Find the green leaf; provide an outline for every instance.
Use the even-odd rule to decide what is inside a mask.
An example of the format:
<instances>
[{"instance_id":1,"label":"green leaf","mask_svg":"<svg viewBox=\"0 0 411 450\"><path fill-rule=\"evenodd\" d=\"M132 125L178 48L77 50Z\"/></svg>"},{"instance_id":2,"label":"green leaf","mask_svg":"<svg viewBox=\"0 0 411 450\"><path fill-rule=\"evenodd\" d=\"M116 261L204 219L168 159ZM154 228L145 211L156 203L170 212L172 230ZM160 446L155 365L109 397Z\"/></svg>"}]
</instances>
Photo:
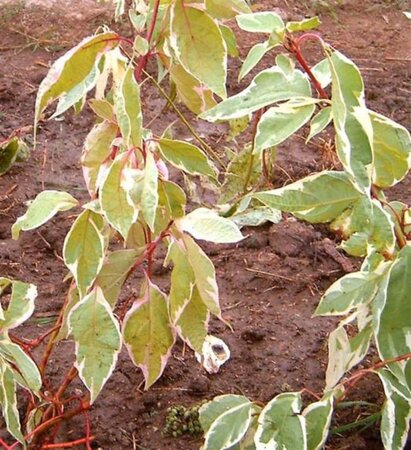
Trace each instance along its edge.
<instances>
[{"instance_id":1,"label":"green leaf","mask_svg":"<svg viewBox=\"0 0 411 450\"><path fill-rule=\"evenodd\" d=\"M410 301L411 283L411 246L409 245L402 248L393 264L389 276L385 299L375 304L374 315L374 324L378 351L381 359L384 360L396 357L411 352L411 343L409 337L411 333L411 305ZM399 379L403 377L403 373L405 362L395 364L389 366Z\"/></svg>"},{"instance_id":2,"label":"green leaf","mask_svg":"<svg viewBox=\"0 0 411 450\"><path fill-rule=\"evenodd\" d=\"M199 354L202 354L204 341L207 335L209 316L209 311L199 295L198 290L194 287L190 298L188 302L185 306L176 323L176 327L178 334L184 342Z\"/></svg>"},{"instance_id":3,"label":"green leaf","mask_svg":"<svg viewBox=\"0 0 411 450\"><path fill-rule=\"evenodd\" d=\"M12 138L0 143L0 175L2 175L8 171L15 162L24 161L29 157L29 151L27 146L23 140L16 137Z\"/></svg>"},{"instance_id":4,"label":"green leaf","mask_svg":"<svg viewBox=\"0 0 411 450\"><path fill-rule=\"evenodd\" d=\"M126 247L128 248L137 250L138 252L142 251L144 252L146 248L147 243L146 242L146 225L141 221L137 221L139 222L134 223L130 229L126 242Z\"/></svg>"},{"instance_id":5,"label":"green leaf","mask_svg":"<svg viewBox=\"0 0 411 450\"><path fill-rule=\"evenodd\" d=\"M334 398L332 392L324 395L323 399L311 404L305 408L302 414L305 418L307 438L307 450L318 450L322 449L326 441L330 427L333 410L333 406Z\"/></svg>"},{"instance_id":6,"label":"green leaf","mask_svg":"<svg viewBox=\"0 0 411 450\"><path fill-rule=\"evenodd\" d=\"M163 372L175 341L174 331L169 321L166 297L159 289L148 280L143 296L136 301L128 312L123 322L123 337L131 358L134 364L142 369L145 380L145 389L147 389L156 382Z\"/></svg>"},{"instance_id":7,"label":"green leaf","mask_svg":"<svg viewBox=\"0 0 411 450\"><path fill-rule=\"evenodd\" d=\"M114 0L114 2L116 5L115 16L115 20L118 21L120 17L124 14L125 10L125 5L126 1L124 0Z\"/></svg>"},{"instance_id":8,"label":"green leaf","mask_svg":"<svg viewBox=\"0 0 411 450\"><path fill-rule=\"evenodd\" d=\"M171 260L174 266L171 275L169 301L169 307L170 319L175 324L179 318L192 297L193 291L195 284L195 275L193 271L189 260L184 248L181 248L181 242L175 241L170 244L167 256L167 263Z\"/></svg>"},{"instance_id":9,"label":"green leaf","mask_svg":"<svg viewBox=\"0 0 411 450\"><path fill-rule=\"evenodd\" d=\"M233 395L226 395L217 397L211 402L201 407L200 412L200 421L205 432L205 437L204 450L221 450L230 449L239 442L246 434L252 420L252 415L254 411L254 404L245 397Z\"/></svg>"},{"instance_id":10,"label":"green leaf","mask_svg":"<svg viewBox=\"0 0 411 450\"><path fill-rule=\"evenodd\" d=\"M379 252L386 255L390 255L394 254L396 241L394 230L394 223L392 218L381 206L377 200L370 200L369 197L364 195L353 207L351 213L338 224L339 218L332 227L335 230L341 229L343 236L348 240L342 242L341 247L348 253L354 256L365 256L371 247Z\"/></svg>"},{"instance_id":11,"label":"green leaf","mask_svg":"<svg viewBox=\"0 0 411 450\"><path fill-rule=\"evenodd\" d=\"M158 236L169 226L170 222L177 218L185 216L185 206L186 200L184 192L179 186L171 182L160 179L158 186L158 195L159 197L155 220L154 235Z\"/></svg>"},{"instance_id":12,"label":"green leaf","mask_svg":"<svg viewBox=\"0 0 411 450\"><path fill-rule=\"evenodd\" d=\"M41 424L42 418L42 411L40 408L36 408L29 413L28 416L25 427L25 430L28 435L30 433Z\"/></svg>"},{"instance_id":13,"label":"green leaf","mask_svg":"<svg viewBox=\"0 0 411 450\"><path fill-rule=\"evenodd\" d=\"M127 159L127 154L121 154L116 157L107 173L100 190L100 197L101 205L108 222L126 239L131 226L138 219L138 211L131 197L129 187L125 181L124 171Z\"/></svg>"},{"instance_id":14,"label":"green leaf","mask_svg":"<svg viewBox=\"0 0 411 450\"><path fill-rule=\"evenodd\" d=\"M224 395L216 396L210 401L201 406L199 410L199 419L203 430L206 434L212 425L217 419L220 416L231 409L239 407L251 402L244 396L228 394Z\"/></svg>"},{"instance_id":15,"label":"green leaf","mask_svg":"<svg viewBox=\"0 0 411 450\"><path fill-rule=\"evenodd\" d=\"M240 241L244 238L236 225L230 220L220 216L214 210L210 210L206 208L198 208L176 222L181 230L188 232L195 238L209 241L217 243L232 243Z\"/></svg>"},{"instance_id":16,"label":"green leaf","mask_svg":"<svg viewBox=\"0 0 411 450\"><path fill-rule=\"evenodd\" d=\"M223 204L242 194L248 190L248 185L255 186L260 178L262 170L261 158L262 158L261 154L257 155L252 155L252 146L247 146L246 148L234 156L227 168L224 182L220 190L221 194L218 203Z\"/></svg>"},{"instance_id":17,"label":"green leaf","mask_svg":"<svg viewBox=\"0 0 411 450\"><path fill-rule=\"evenodd\" d=\"M382 410L381 428L381 437L385 450L396 450L406 448L407 439L409 434L411 414L411 394L409 390L405 396L401 394L404 390L404 386L401 386L397 379L386 369L381 369L378 373L383 384L385 393L387 397Z\"/></svg>"},{"instance_id":18,"label":"green leaf","mask_svg":"<svg viewBox=\"0 0 411 450\"><path fill-rule=\"evenodd\" d=\"M247 88L241 92L225 100L210 110L203 113L200 117L206 120L213 122L220 120L228 120L242 117L276 102L287 100L293 97L311 97L311 90L309 82L300 70L294 70L291 75L286 76L280 67L272 67L261 72L255 77Z\"/></svg>"},{"instance_id":19,"label":"green leaf","mask_svg":"<svg viewBox=\"0 0 411 450\"><path fill-rule=\"evenodd\" d=\"M394 185L403 179L407 174L411 166L411 139L410 134L406 128L379 114L370 111L370 115L373 129L374 166L373 183L382 188L386 188Z\"/></svg>"},{"instance_id":20,"label":"green leaf","mask_svg":"<svg viewBox=\"0 0 411 450\"><path fill-rule=\"evenodd\" d=\"M83 168L83 173L90 195L95 195L101 182L101 174L105 172L102 170L106 167L105 163L109 158L112 148L113 142L117 135L118 128L117 125L106 120L94 126L87 136L84 145L81 161Z\"/></svg>"},{"instance_id":21,"label":"green leaf","mask_svg":"<svg viewBox=\"0 0 411 450\"><path fill-rule=\"evenodd\" d=\"M210 312L221 319L221 310L219 304L219 297L218 288L216 280L215 269L211 261L200 247L195 242L190 236L184 234L182 240L186 250L188 259L195 275L196 287L200 296Z\"/></svg>"},{"instance_id":22,"label":"green leaf","mask_svg":"<svg viewBox=\"0 0 411 450\"><path fill-rule=\"evenodd\" d=\"M114 107L118 123L120 128L124 143L128 149L133 148L141 148L142 144L142 136L143 132L142 125L142 115L140 97L140 88L134 77L133 65L129 65L124 74L124 76L119 87L115 92L114 99Z\"/></svg>"},{"instance_id":23,"label":"green leaf","mask_svg":"<svg viewBox=\"0 0 411 450\"><path fill-rule=\"evenodd\" d=\"M60 328L57 336L55 341L59 341L64 339L68 339L70 333L69 326L69 322L68 322L70 314L72 310L80 301L80 294L76 284L72 282L67 293L67 303L64 309L62 321L62 324Z\"/></svg>"},{"instance_id":24,"label":"green leaf","mask_svg":"<svg viewBox=\"0 0 411 450\"><path fill-rule=\"evenodd\" d=\"M34 361L23 351L21 347L4 337L0 339L0 360L3 359L10 363L15 378L18 383L36 393L40 390L42 383L41 375Z\"/></svg>"},{"instance_id":25,"label":"green leaf","mask_svg":"<svg viewBox=\"0 0 411 450\"><path fill-rule=\"evenodd\" d=\"M86 103L86 99L87 95L86 94L78 100L73 106L73 110L75 114L79 114L83 109Z\"/></svg>"},{"instance_id":26,"label":"green leaf","mask_svg":"<svg viewBox=\"0 0 411 450\"><path fill-rule=\"evenodd\" d=\"M354 320L355 316L349 318L332 331L329 336L328 346L329 352L329 359L326 374L326 389L330 389L334 387L345 373L357 364L362 361L368 352L370 343L372 336L372 327L369 322L355 337L349 337L344 327L344 323Z\"/></svg>"},{"instance_id":27,"label":"green leaf","mask_svg":"<svg viewBox=\"0 0 411 450\"><path fill-rule=\"evenodd\" d=\"M0 361L0 402L2 409L2 414L6 423L7 429L13 437L23 444L23 448L26 449L26 445L22 431L19 416L19 412L17 407L16 386L13 373L8 366Z\"/></svg>"},{"instance_id":28,"label":"green leaf","mask_svg":"<svg viewBox=\"0 0 411 450\"><path fill-rule=\"evenodd\" d=\"M147 224L153 232L154 230L154 225L159 198L158 193L158 170L152 153L149 150L146 155L143 183L140 204L142 213Z\"/></svg>"},{"instance_id":29,"label":"green leaf","mask_svg":"<svg viewBox=\"0 0 411 450\"><path fill-rule=\"evenodd\" d=\"M230 130L229 134L226 141L230 141L234 139L243 132L247 129L250 123L250 114L245 116L237 119L233 119L229 121Z\"/></svg>"},{"instance_id":30,"label":"green leaf","mask_svg":"<svg viewBox=\"0 0 411 450\"><path fill-rule=\"evenodd\" d=\"M248 32L265 33L271 33L274 31L279 30L279 31L283 30L285 26L283 21L279 15L273 12L257 12L255 13L245 14L237 16L236 19L238 26L243 30Z\"/></svg>"},{"instance_id":31,"label":"green leaf","mask_svg":"<svg viewBox=\"0 0 411 450\"><path fill-rule=\"evenodd\" d=\"M367 253L367 247L368 249L367 242L369 236L367 232L355 232L345 241L341 242L340 248L344 250L348 255L356 257L364 257Z\"/></svg>"},{"instance_id":32,"label":"green leaf","mask_svg":"<svg viewBox=\"0 0 411 450\"><path fill-rule=\"evenodd\" d=\"M104 99L100 100L96 99L90 99L89 104L94 113L100 118L108 121L113 122L115 117L114 116L114 112L113 105L109 101Z\"/></svg>"},{"instance_id":33,"label":"green leaf","mask_svg":"<svg viewBox=\"0 0 411 450\"><path fill-rule=\"evenodd\" d=\"M307 177L303 179L279 189L254 194L253 197L272 208L293 213L298 218L314 223L328 222L332 220L357 201L361 195L355 188L345 173L332 171L325 171Z\"/></svg>"},{"instance_id":34,"label":"green leaf","mask_svg":"<svg viewBox=\"0 0 411 450\"><path fill-rule=\"evenodd\" d=\"M159 184L164 190L165 195L167 198L167 206L169 209L170 218L175 219L179 218L184 216L185 212L186 198L185 194L182 188L176 184L170 181L162 180Z\"/></svg>"},{"instance_id":35,"label":"green leaf","mask_svg":"<svg viewBox=\"0 0 411 450\"><path fill-rule=\"evenodd\" d=\"M97 287L86 296L73 308L69 317L69 328L76 344L76 365L81 379L90 392L90 402L93 403L113 371L115 367L119 352L121 348L121 336L118 323L113 314L110 306L104 297L102 290Z\"/></svg>"},{"instance_id":36,"label":"green leaf","mask_svg":"<svg viewBox=\"0 0 411 450\"><path fill-rule=\"evenodd\" d=\"M136 10L130 9L128 12L130 20L133 26L138 33L144 32L144 28L146 24L147 18L148 17L144 14L137 14Z\"/></svg>"},{"instance_id":37,"label":"green leaf","mask_svg":"<svg viewBox=\"0 0 411 450\"><path fill-rule=\"evenodd\" d=\"M246 58L243 63L238 78L240 80L244 78L260 61L266 53L273 48L268 41L263 41L265 42L255 44L249 51Z\"/></svg>"},{"instance_id":38,"label":"green leaf","mask_svg":"<svg viewBox=\"0 0 411 450\"><path fill-rule=\"evenodd\" d=\"M325 58L312 67L311 70L313 74L320 84L322 88L326 88L332 81L332 74L330 64L328 58Z\"/></svg>"},{"instance_id":39,"label":"green leaf","mask_svg":"<svg viewBox=\"0 0 411 450\"><path fill-rule=\"evenodd\" d=\"M221 0L205 0L205 4L207 12L212 16L218 19L230 19L234 17L239 14L249 13L252 11L245 0L226 0L222 3Z\"/></svg>"},{"instance_id":40,"label":"green leaf","mask_svg":"<svg viewBox=\"0 0 411 450\"><path fill-rule=\"evenodd\" d=\"M381 275L374 272L363 272L361 271L348 274L334 282L331 287L327 289L320 302L315 312L315 315L339 315L348 314L352 309L361 305L368 304L374 297L379 287L379 280Z\"/></svg>"},{"instance_id":41,"label":"green leaf","mask_svg":"<svg viewBox=\"0 0 411 450\"><path fill-rule=\"evenodd\" d=\"M149 49L149 43L146 39L139 35L138 34L135 38L133 48L137 53L139 55L145 55L148 53Z\"/></svg>"},{"instance_id":42,"label":"green leaf","mask_svg":"<svg viewBox=\"0 0 411 450\"><path fill-rule=\"evenodd\" d=\"M45 223L53 217L58 211L66 211L78 205L78 201L69 194L65 192L55 191L43 191L32 201L31 201L25 214L19 217L13 225L11 230L13 239L18 239L21 230L25 231L37 228Z\"/></svg>"},{"instance_id":43,"label":"green leaf","mask_svg":"<svg viewBox=\"0 0 411 450\"><path fill-rule=\"evenodd\" d=\"M232 29L226 25L220 24L219 23L219 27L227 48L227 51L228 55L235 58L239 56L239 54L236 37Z\"/></svg>"},{"instance_id":44,"label":"green leaf","mask_svg":"<svg viewBox=\"0 0 411 450\"><path fill-rule=\"evenodd\" d=\"M287 31L291 32L291 33L295 32L306 31L319 27L321 23L320 19L316 16L311 18L305 19L301 21L292 21L287 23L286 26Z\"/></svg>"},{"instance_id":45,"label":"green leaf","mask_svg":"<svg viewBox=\"0 0 411 450\"><path fill-rule=\"evenodd\" d=\"M196 78L189 73L179 64L173 64L170 68L170 74L171 80L175 83L179 99L195 114L200 114L205 111L216 105L216 103L211 90L207 88Z\"/></svg>"},{"instance_id":46,"label":"green leaf","mask_svg":"<svg viewBox=\"0 0 411 450\"><path fill-rule=\"evenodd\" d=\"M253 417L249 428L246 434L240 442L234 446L229 449L232 450L256 450L255 442L254 441L255 433L257 426L257 418L255 417L256 413L260 411L260 408L254 408L255 412L253 413Z\"/></svg>"},{"instance_id":47,"label":"green leaf","mask_svg":"<svg viewBox=\"0 0 411 450\"><path fill-rule=\"evenodd\" d=\"M274 47L278 45L282 45L284 41L285 33L284 34L284 29L279 29L281 30L274 30L271 34L269 38L268 42L270 46Z\"/></svg>"},{"instance_id":48,"label":"green leaf","mask_svg":"<svg viewBox=\"0 0 411 450\"><path fill-rule=\"evenodd\" d=\"M302 99L302 104L291 101L284 103L279 106L271 108L263 114L258 124L255 140L254 152L258 153L265 149L276 146L284 141L292 135L306 123L308 122L315 110L315 104L305 104Z\"/></svg>"},{"instance_id":49,"label":"green leaf","mask_svg":"<svg viewBox=\"0 0 411 450\"><path fill-rule=\"evenodd\" d=\"M92 285L103 264L105 247L103 235L100 231L102 222L101 216L89 210L84 210L75 221L65 239L63 250L63 255L66 266L69 268L73 275L82 297L84 296Z\"/></svg>"},{"instance_id":50,"label":"green leaf","mask_svg":"<svg viewBox=\"0 0 411 450\"><path fill-rule=\"evenodd\" d=\"M11 297L7 309L3 312L1 309L2 315L0 318L0 330L4 332L6 330L15 328L22 324L33 314L35 306L34 302L37 296L37 289L35 285L11 280L7 278L0 277L0 297L5 289L11 285L12 289Z\"/></svg>"},{"instance_id":51,"label":"green leaf","mask_svg":"<svg viewBox=\"0 0 411 450\"><path fill-rule=\"evenodd\" d=\"M249 209L240 213L237 213L229 218L234 221L239 228L246 226L252 226L257 227L262 225L268 221L275 224L280 222L282 217L281 212L277 209L273 209L269 207L265 206L261 206L257 207L252 207Z\"/></svg>"},{"instance_id":52,"label":"green leaf","mask_svg":"<svg viewBox=\"0 0 411 450\"><path fill-rule=\"evenodd\" d=\"M330 123L332 119L332 107L325 107L318 112L313 118L310 123L310 131L308 136L305 143L307 143L315 136L324 130Z\"/></svg>"},{"instance_id":53,"label":"green leaf","mask_svg":"<svg viewBox=\"0 0 411 450\"><path fill-rule=\"evenodd\" d=\"M96 283L101 289L107 301L112 309L115 306L123 284L127 278L129 272L132 268L138 258L143 253L132 249L123 249L115 251L108 254L96 279Z\"/></svg>"},{"instance_id":54,"label":"green leaf","mask_svg":"<svg viewBox=\"0 0 411 450\"><path fill-rule=\"evenodd\" d=\"M53 119L61 115L68 110L72 105L76 112L80 112L83 107L85 103L85 98L88 92L96 85L100 72L97 66L94 66L89 74L85 79L75 86L69 91L60 97L58 104L55 111L49 119Z\"/></svg>"},{"instance_id":55,"label":"green leaf","mask_svg":"<svg viewBox=\"0 0 411 450\"><path fill-rule=\"evenodd\" d=\"M292 76L293 73L295 69L295 63L290 57L285 54L279 54L278 56L277 54L275 61L277 66L281 69L285 76Z\"/></svg>"},{"instance_id":56,"label":"green leaf","mask_svg":"<svg viewBox=\"0 0 411 450\"><path fill-rule=\"evenodd\" d=\"M352 177L355 184L365 192L370 188L373 162L372 141L372 123L364 99L364 87L360 72L354 63L337 51L333 51L329 57L332 75L332 112L336 134L336 147L338 156L345 169Z\"/></svg>"},{"instance_id":57,"label":"green leaf","mask_svg":"<svg viewBox=\"0 0 411 450\"><path fill-rule=\"evenodd\" d=\"M36 99L35 114L35 123L37 123L42 113L48 104L66 94L78 85L84 82L96 66L103 55L105 53L118 45L118 37L116 33L110 32L106 32L97 35L85 38L75 47L58 59L52 66L46 77L40 85ZM72 106L67 101L66 109ZM89 90L94 86L90 85L86 87Z\"/></svg>"},{"instance_id":58,"label":"green leaf","mask_svg":"<svg viewBox=\"0 0 411 450\"><path fill-rule=\"evenodd\" d=\"M280 448L286 450L306 450L307 446L307 440L305 430L305 417L300 414L302 403L300 393L285 393L277 396L264 407L258 419L259 425L255 434L256 449L260 450Z\"/></svg>"},{"instance_id":59,"label":"green leaf","mask_svg":"<svg viewBox=\"0 0 411 450\"><path fill-rule=\"evenodd\" d=\"M215 178L216 176L216 172L204 152L199 148L187 142L177 140L163 139L158 140L158 147L161 154L168 162L177 168L182 170L192 175L203 175Z\"/></svg>"},{"instance_id":60,"label":"green leaf","mask_svg":"<svg viewBox=\"0 0 411 450\"><path fill-rule=\"evenodd\" d=\"M185 70L202 82L211 90L222 98L226 98L227 52L224 40L219 27L209 15L205 12L177 1L172 7L171 12L171 17L170 44L176 57Z\"/></svg>"}]
</instances>

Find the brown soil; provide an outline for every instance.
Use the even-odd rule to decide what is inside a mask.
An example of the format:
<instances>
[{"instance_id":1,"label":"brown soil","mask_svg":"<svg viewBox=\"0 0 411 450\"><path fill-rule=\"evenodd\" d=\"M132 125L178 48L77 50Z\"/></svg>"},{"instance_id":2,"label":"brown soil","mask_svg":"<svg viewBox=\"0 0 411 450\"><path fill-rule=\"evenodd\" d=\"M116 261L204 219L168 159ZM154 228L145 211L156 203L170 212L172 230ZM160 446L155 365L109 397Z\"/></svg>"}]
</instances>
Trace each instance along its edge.
<instances>
[{"instance_id":1,"label":"brown soil","mask_svg":"<svg viewBox=\"0 0 411 450\"><path fill-rule=\"evenodd\" d=\"M287 217L280 224L245 230L249 237L237 245L203 245L216 266L224 315L234 328L234 334L217 320L211 323L212 334L222 337L230 347L233 356L217 375L207 375L191 353L177 344L162 379L148 392L141 391L142 374L132 364L126 354L122 354L116 370L92 409L93 434L97 436L94 447L104 449L188 450L200 448L200 441L187 436L177 439L163 436L162 430L167 407L177 404L190 405L223 393L244 394L255 400L266 402L280 392L305 388L318 392L322 391L327 360L326 339L336 322L327 318L310 318L322 293L334 280L358 267L358 262L350 259L335 249L335 238L323 227L313 227ZM50 327L62 304L67 286L63 281L67 271L60 258L63 240L72 222L70 214L63 214L37 231L24 233L18 242L11 240L10 227L25 208L24 202L32 198L44 188L66 190L81 200L86 198L79 161L83 140L92 123L92 115L87 111L80 116L69 114L60 122L52 121L41 124L37 147L27 162L15 165L0 181L0 275L35 283L40 291L34 318L22 331L26 337L39 335ZM0 141L16 129L32 124L36 88L47 72L49 64L83 36L92 33L101 22L110 23L110 14L92 1L72 1L68 14L61 9L64 2L56 2L53 7L25 6L21 1L0 1ZM326 39L356 62L364 75L369 107L411 128L411 117L409 108L411 56L409 25L402 13L410 4L385 0L347 0L333 11L321 11L323 23L320 30ZM327 146L318 141L307 149L298 137L281 147L275 183L279 185L333 164L327 156ZM378 426L360 434L352 432L329 441L328 449L380 449ZM316 2L267 1L255 5L259 9L278 8L285 19L297 19L314 12ZM48 372L49 379L58 384L72 361L73 347L68 341L58 345ZM381 394L375 379L370 377L349 398L380 403ZM164 102L151 87L144 91L147 121L162 109ZM83 421L79 416L61 430L68 440L83 436ZM411 203L411 177L388 195ZM219 141L226 129L198 123L211 144ZM159 285L166 287L169 273L163 266L159 253L155 272ZM249 36L239 35L242 57L252 43ZM175 117L168 112L163 122L154 122L159 132ZM307 43L307 55L313 62L318 56L318 50ZM347 417L340 416L339 423L355 420L363 412L357 411ZM239 63L232 61L230 82L234 85ZM126 287L138 292L138 275ZM186 131L180 127L179 138L187 137ZM79 383L73 387L80 390L84 389Z\"/></svg>"}]
</instances>

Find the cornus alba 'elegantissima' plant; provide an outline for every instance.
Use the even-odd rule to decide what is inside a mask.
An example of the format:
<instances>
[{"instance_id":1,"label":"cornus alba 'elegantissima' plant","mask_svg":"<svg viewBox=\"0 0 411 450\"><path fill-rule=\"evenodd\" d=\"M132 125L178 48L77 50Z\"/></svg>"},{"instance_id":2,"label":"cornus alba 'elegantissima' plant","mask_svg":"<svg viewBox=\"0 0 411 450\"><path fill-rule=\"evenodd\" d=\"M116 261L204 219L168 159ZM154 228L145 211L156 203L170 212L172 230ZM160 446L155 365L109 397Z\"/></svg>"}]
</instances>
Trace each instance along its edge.
<instances>
[{"instance_id":1,"label":"cornus alba 'elegantissima' plant","mask_svg":"<svg viewBox=\"0 0 411 450\"><path fill-rule=\"evenodd\" d=\"M71 194L60 191L41 191L11 229L16 240L21 232L38 228L59 212L77 208L78 213L64 242L63 257L72 281L57 323L48 333L28 343L21 341L11 332L33 314L37 292L35 286L1 277L0 294L10 297L7 309L0 309L0 400L7 427L16 442L4 448L40 448L61 422L79 414L85 414L87 435L73 443L90 448L91 436L87 412L115 368L120 349L125 345L134 364L143 370L146 390L161 376L177 337L193 349L210 372L218 369L209 358L210 338L207 331L210 314L222 320L214 265L194 239L230 244L242 240L241 226L280 221L282 210L310 223L326 223L343 238L341 246L348 254L363 258L361 269L336 281L325 293L314 314L344 316L329 338L329 357L324 394L316 395L315 402L304 406L301 391L279 394L265 406L238 395L222 395L200 407L200 421L205 434L204 450L243 449L322 449L328 435L333 412L360 378L374 371L380 377L386 397L381 416L381 437L386 449L402 449L407 438L411 405L411 316L409 294L411 285L410 207L402 202L388 200L383 191L404 179L411 165L410 136L404 127L366 107L362 77L356 65L310 30L318 26L318 18L286 23L274 12L252 13L245 1L136 0L127 12L123 1L117 1L117 16L127 13L136 33L133 40L105 28L85 39L55 62L39 87L35 110L35 126L43 119L48 106L58 100L52 119L72 108L80 112L87 100L97 119L85 141L81 163L90 199L80 204ZM308 123L310 128L307 142L328 127L334 127L336 153L341 169L320 172L278 189L265 191L276 154L276 147ZM258 73L244 90L230 98L226 98L227 56L237 56L235 35L224 21L234 18L244 32L267 34L267 39L251 48L238 77L243 79L273 48L279 49L274 65ZM170 126L159 137L145 125L140 89L143 82L153 83L193 136L190 142L173 139ZM208 145L177 107L177 99L196 115L211 122L229 121L232 141L251 124L252 141L223 155ZM75 362L60 385L52 389L46 382L46 367L55 344L62 339L75 340ZM215 206L197 208L186 214L186 192L169 178L170 165L183 172L189 191L200 181L219 194ZM160 245L168 249L164 263L172 266L169 293L160 289L153 278L153 255ZM131 298L119 309L117 303L123 285L137 269L145 273L138 298ZM89 391L71 408L62 408L69 385L78 376ZM323 59L310 69L302 53L303 43L315 39L323 52ZM381 363L347 375L367 355L371 344L375 344ZM17 384L31 393L24 420L20 422L16 394ZM35 362L30 351L45 340L43 357ZM146 72L149 60L157 63L156 75ZM347 325L357 332L347 334Z\"/></svg>"}]
</instances>

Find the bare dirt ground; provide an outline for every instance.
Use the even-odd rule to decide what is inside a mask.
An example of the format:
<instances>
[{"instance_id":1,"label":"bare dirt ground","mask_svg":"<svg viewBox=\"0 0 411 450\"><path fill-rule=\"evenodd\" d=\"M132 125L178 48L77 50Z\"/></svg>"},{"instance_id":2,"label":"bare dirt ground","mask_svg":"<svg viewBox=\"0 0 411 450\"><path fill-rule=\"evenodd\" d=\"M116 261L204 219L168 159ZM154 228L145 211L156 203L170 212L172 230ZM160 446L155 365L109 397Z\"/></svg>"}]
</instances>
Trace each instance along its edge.
<instances>
[{"instance_id":1,"label":"bare dirt ground","mask_svg":"<svg viewBox=\"0 0 411 450\"><path fill-rule=\"evenodd\" d=\"M323 227L314 227L286 218L280 224L247 230L248 238L236 245L203 245L216 266L224 315L234 328L234 334L218 321L210 323L212 334L222 337L231 348L232 358L216 376L207 375L191 353L177 345L162 379L148 392L141 392L142 376L125 354L121 356L118 367L93 407L92 416L95 449L195 450L202 442L187 436L177 439L165 436L162 432L167 407L177 404L190 405L223 393L241 393L264 403L282 391L308 388L321 393L327 360L326 339L334 324L333 320L311 317L322 293L334 280L357 267L358 263L335 250L336 238ZM40 288L36 311L27 332L31 337L44 332L51 324L62 304L67 286L63 281L66 270L60 258L63 240L73 220L66 213L37 231L24 233L18 242L11 240L10 226L25 209L24 202L32 198L44 188L66 190L81 200L86 194L79 163L83 139L93 123L89 110L80 115L67 114L63 120L43 123L40 129L37 148L27 162L15 165L0 181L0 275L34 283ZM101 23L112 24L108 7L91 1L31 0L26 1L0 0L0 141L14 130L32 124L36 89L47 72L50 63L85 36L93 33ZM409 2L364 0L349 0L332 10L318 8L319 2L267 1L255 3L257 10L278 8L285 19L297 19L320 12L323 23L320 30L324 37L358 64L365 78L367 101L370 107L410 128L411 60L410 25L401 12L410 8ZM332 164L325 143L319 140L307 148L298 136L281 147L273 183L279 186ZM353 432L331 439L326 449L380 450L378 425L360 434ZM58 384L73 359L73 346L64 341L55 350L48 376ZM370 377L349 398L381 403L381 391L376 378ZM145 88L146 120L150 121L165 103L152 88ZM225 136L226 128L199 123L201 131L212 146ZM401 185L389 193L390 197L411 203L411 180L409 176ZM84 435L81 419L66 424L62 432L71 439ZM169 274L158 258L155 272L159 285L166 287ZM248 35L237 33L243 58L253 42ZM358 410L345 416L340 414L335 425L361 418L364 411ZM229 85L234 89L240 62L231 60ZM307 54L312 63L319 57L317 49L308 45ZM137 292L139 280L138 276L129 281L128 290ZM175 117L168 112L167 123L154 123L160 132ZM188 136L181 126L179 138L183 139ZM25 135L29 143L32 138L30 132Z\"/></svg>"}]
</instances>

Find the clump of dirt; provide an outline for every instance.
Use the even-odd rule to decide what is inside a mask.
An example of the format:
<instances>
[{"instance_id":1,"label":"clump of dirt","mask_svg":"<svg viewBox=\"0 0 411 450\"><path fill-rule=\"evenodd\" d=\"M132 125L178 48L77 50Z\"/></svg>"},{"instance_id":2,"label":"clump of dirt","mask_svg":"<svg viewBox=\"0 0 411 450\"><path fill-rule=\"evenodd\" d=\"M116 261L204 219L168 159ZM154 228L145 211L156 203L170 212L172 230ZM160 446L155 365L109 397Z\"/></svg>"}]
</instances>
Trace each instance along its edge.
<instances>
[{"instance_id":1,"label":"clump of dirt","mask_svg":"<svg viewBox=\"0 0 411 450\"><path fill-rule=\"evenodd\" d=\"M244 230L247 239L235 245L201 244L216 265L224 317L232 325L234 333L219 321L211 321L211 333L225 339L231 350L231 360L215 375L208 375L181 343L176 346L164 375L149 392L141 392L142 376L125 353L121 355L116 370L92 408L93 432L96 436L95 447L106 449L195 450L201 443L188 435L175 439L162 433L167 409L174 405L190 406L223 393L243 394L265 403L280 392L305 388L319 393L323 388L327 358L326 339L336 322L331 318L311 318L321 295L333 281L358 267L358 261L348 258L336 248L336 238L323 227L314 227L286 216L280 224ZM45 188L66 190L80 200L87 198L79 161L83 141L94 120L89 110L80 116L68 113L62 121L45 122L40 127L37 146L26 163L15 165L6 176L0 177L0 275L35 283L40 291L34 316L25 330L26 336L34 336L48 330L61 307L68 286L64 279L67 272L61 260L61 251L64 238L73 220L70 214L63 214L37 231L23 233L19 241L11 240L10 227L26 208L24 203ZM49 64L83 37L92 33L101 22L112 23L108 7L91 1L21 2L3 0L0 21L0 137L4 138L15 129L32 124L36 89L48 70ZM368 103L371 108L407 126L411 127L411 117L407 101L409 97L410 52L406 19L395 5L380 10L372 0L357 1L352 0L335 9L335 15L323 15L321 32L325 38L355 61L364 75ZM323 142L317 141L306 148L302 136L296 136L280 148L274 183L281 185L323 168L329 161L324 159ZM331 441L327 448L381 449L378 427L374 426L364 434L352 433ZM57 347L47 374L51 382L58 384L73 360L73 345L63 341ZM298 20L308 13L299 1L289 0L285 2L263 1L254 5L259 10L278 8L285 18ZM147 122L165 105L154 89L147 89L143 95L148 106L146 116ZM373 379L363 381L358 398L378 403L382 399ZM411 181L410 177L388 194L393 197L411 203ZM83 435L83 423L80 417L64 425L61 432L72 439ZM221 139L226 129L201 124L202 131L212 146ZM157 255L155 277L160 286L167 288L169 273ZM254 42L248 34L237 33L243 57ZM307 43L306 52L311 63L319 59L319 48ZM141 275L137 274L126 286L127 292L138 292ZM235 86L239 63L231 61L229 86ZM175 118L169 111L163 120L169 122ZM181 139L187 137L182 127L177 129ZM78 382L73 388L83 392L85 388ZM161 130L167 124L157 122L153 125ZM338 420L354 420L351 415Z\"/></svg>"}]
</instances>

